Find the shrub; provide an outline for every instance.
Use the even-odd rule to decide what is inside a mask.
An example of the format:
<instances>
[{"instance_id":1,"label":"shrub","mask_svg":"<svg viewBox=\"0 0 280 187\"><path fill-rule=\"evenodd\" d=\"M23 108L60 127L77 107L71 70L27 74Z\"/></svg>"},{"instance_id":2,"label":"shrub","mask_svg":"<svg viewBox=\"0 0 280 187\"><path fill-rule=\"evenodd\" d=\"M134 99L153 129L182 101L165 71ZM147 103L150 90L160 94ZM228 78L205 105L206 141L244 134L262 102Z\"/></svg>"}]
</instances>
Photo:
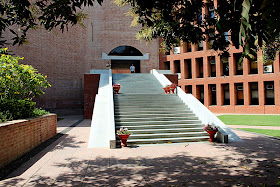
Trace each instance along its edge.
<instances>
[{"instance_id":1,"label":"shrub","mask_svg":"<svg viewBox=\"0 0 280 187\"><path fill-rule=\"evenodd\" d=\"M8 111L3 111L5 112L0 112L0 123L5 122L7 121L12 120L12 116L10 112Z\"/></svg>"},{"instance_id":2,"label":"shrub","mask_svg":"<svg viewBox=\"0 0 280 187\"><path fill-rule=\"evenodd\" d=\"M24 58L17 57L7 54L9 49L5 48L5 49L1 48L0 51L1 54L0 59L0 122L3 122L9 120L22 118L26 118L47 113L39 109L34 110L36 103L32 101L33 98L40 95L44 93L43 89L51 86L47 80L47 76L44 76L37 71L36 69L29 65L20 64L19 62Z\"/></svg>"},{"instance_id":3,"label":"shrub","mask_svg":"<svg viewBox=\"0 0 280 187\"><path fill-rule=\"evenodd\" d=\"M41 89L46 88L51 86L47 80L46 81L47 76L44 76L37 71L36 69L29 65L19 64L19 60L23 60L23 57L14 57L10 55L5 54L1 54L0 61L0 99L16 99L21 100L28 99L32 100L36 96L38 96L45 93Z\"/></svg>"},{"instance_id":4,"label":"shrub","mask_svg":"<svg viewBox=\"0 0 280 187\"><path fill-rule=\"evenodd\" d=\"M0 101L0 104L1 112L2 110L6 112L8 111L11 115L12 119L21 119L30 117L34 116L34 112L36 103L30 100L31 99L21 100L14 100L16 99L4 100L4 99Z\"/></svg>"},{"instance_id":5,"label":"shrub","mask_svg":"<svg viewBox=\"0 0 280 187\"><path fill-rule=\"evenodd\" d=\"M45 110L40 108L41 109L35 108L35 110L33 112L34 116L41 116L47 114L49 114L49 112Z\"/></svg>"}]
</instances>

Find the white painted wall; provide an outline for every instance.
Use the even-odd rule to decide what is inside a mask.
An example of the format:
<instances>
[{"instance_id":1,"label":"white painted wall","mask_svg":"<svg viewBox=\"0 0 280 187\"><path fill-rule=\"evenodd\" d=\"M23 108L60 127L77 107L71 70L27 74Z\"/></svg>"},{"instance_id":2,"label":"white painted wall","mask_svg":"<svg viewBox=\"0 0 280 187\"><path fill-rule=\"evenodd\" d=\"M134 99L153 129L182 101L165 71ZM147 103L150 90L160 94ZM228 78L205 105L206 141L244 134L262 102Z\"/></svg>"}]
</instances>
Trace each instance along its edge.
<instances>
[{"instance_id":1,"label":"white painted wall","mask_svg":"<svg viewBox=\"0 0 280 187\"><path fill-rule=\"evenodd\" d=\"M115 132L114 109L113 99L112 78L112 74L111 69L108 70L90 70L91 75L92 74L100 74L100 79L98 93L95 100L94 109L91 123L91 127L89 141L88 148L102 147L106 147L109 148L110 146L110 140L116 140L115 137Z\"/></svg>"}]
</instances>

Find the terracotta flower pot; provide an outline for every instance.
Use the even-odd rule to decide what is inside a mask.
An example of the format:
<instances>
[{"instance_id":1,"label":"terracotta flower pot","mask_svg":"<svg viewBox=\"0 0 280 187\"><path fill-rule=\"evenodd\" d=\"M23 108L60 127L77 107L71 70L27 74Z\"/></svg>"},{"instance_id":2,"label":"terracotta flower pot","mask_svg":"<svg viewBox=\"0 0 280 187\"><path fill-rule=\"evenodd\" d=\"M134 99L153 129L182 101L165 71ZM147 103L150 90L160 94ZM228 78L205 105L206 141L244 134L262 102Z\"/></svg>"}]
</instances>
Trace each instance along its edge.
<instances>
[{"instance_id":1,"label":"terracotta flower pot","mask_svg":"<svg viewBox=\"0 0 280 187\"><path fill-rule=\"evenodd\" d=\"M169 87L165 87L163 88L165 92L165 94L168 94L170 90Z\"/></svg>"},{"instance_id":2,"label":"terracotta flower pot","mask_svg":"<svg viewBox=\"0 0 280 187\"><path fill-rule=\"evenodd\" d=\"M214 137L217 132L217 130L209 131L208 129L207 132L209 135L209 142L214 142Z\"/></svg>"},{"instance_id":3,"label":"terracotta flower pot","mask_svg":"<svg viewBox=\"0 0 280 187\"><path fill-rule=\"evenodd\" d=\"M115 94L118 94L121 86L120 84L114 84L113 86L113 90Z\"/></svg>"},{"instance_id":4,"label":"terracotta flower pot","mask_svg":"<svg viewBox=\"0 0 280 187\"><path fill-rule=\"evenodd\" d=\"M172 94L176 93L173 91L175 90L177 86L174 84L173 83L170 87L170 93Z\"/></svg>"},{"instance_id":5,"label":"terracotta flower pot","mask_svg":"<svg viewBox=\"0 0 280 187\"><path fill-rule=\"evenodd\" d=\"M127 147L127 142L126 144L128 137L131 135L129 134L125 135L117 135L120 137L121 141L122 148L123 147Z\"/></svg>"}]
</instances>

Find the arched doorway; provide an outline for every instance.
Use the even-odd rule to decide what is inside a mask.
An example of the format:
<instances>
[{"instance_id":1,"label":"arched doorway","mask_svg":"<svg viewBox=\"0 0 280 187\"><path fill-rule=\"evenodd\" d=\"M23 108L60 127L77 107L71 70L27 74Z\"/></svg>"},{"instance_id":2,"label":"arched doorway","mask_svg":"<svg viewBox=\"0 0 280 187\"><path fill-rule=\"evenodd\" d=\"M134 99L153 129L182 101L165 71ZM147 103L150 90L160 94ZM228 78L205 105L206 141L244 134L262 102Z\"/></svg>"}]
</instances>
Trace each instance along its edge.
<instances>
[{"instance_id":1,"label":"arched doorway","mask_svg":"<svg viewBox=\"0 0 280 187\"><path fill-rule=\"evenodd\" d=\"M132 57L136 57L143 56L143 54L137 49L131 46L120 46L115 48L107 55L110 56L121 56L124 58L118 59L112 59L111 62L112 73L130 73L130 71L129 67L133 64L135 67L135 71L136 73L140 73L140 60L138 60Z\"/></svg>"}]
</instances>

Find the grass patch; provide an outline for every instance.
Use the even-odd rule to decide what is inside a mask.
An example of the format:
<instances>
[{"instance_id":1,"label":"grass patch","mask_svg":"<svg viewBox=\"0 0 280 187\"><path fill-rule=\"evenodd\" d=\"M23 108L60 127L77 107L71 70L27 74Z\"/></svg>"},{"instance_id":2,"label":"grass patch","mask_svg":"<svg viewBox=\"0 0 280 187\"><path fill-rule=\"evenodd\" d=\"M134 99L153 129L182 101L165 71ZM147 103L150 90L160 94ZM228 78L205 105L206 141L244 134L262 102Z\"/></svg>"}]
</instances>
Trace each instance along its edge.
<instances>
[{"instance_id":1,"label":"grass patch","mask_svg":"<svg viewBox=\"0 0 280 187\"><path fill-rule=\"evenodd\" d=\"M276 137L278 137L279 139L280 135L280 130L275 130L259 129L243 128L238 128L238 129L251 132L262 134L271 136Z\"/></svg>"},{"instance_id":2,"label":"grass patch","mask_svg":"<svg viewBox=\"0 0 280 187\"><path fill-rule=\"evenodd\" d=\"M217 117L226 124L229 125L239 125L258 126L280 126L280 115L222 115Z\"/></svg>"}]
</instances>

